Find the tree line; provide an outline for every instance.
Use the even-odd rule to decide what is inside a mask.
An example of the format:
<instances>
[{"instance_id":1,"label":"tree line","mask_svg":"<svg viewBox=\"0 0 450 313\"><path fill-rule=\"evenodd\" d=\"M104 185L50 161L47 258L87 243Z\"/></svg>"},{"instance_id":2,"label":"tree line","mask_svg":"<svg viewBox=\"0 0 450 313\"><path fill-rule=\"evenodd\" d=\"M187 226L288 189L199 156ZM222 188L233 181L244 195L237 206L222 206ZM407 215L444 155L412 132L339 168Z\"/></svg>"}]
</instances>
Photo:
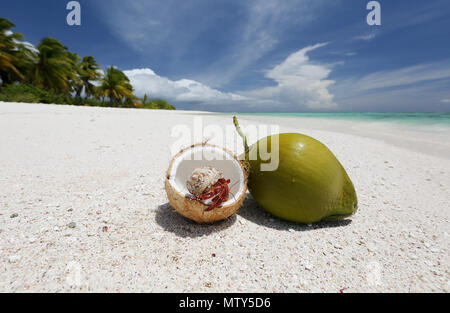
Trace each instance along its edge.
<instances>
[{"instance_id":1,"label":"tree line","mask_svg":"<svg viewBox=\"0 0 450 313\"><path fill-rule=\"evenodd\" d=\"M146 94L141 100L133 94L133 88L128 77L120 70L112 66L103 71L92 55L81 58L78 54L71 52L59 41L50 37L44 37L36 47L21 41L25 38L21 33L13 32L14 24L6 18L0 18L0 101L19 102L36 102L62 104L139 108L160 109L167 109L174 110L175 107L160 99L150 100Z\"/></svg>"}]
</instances>

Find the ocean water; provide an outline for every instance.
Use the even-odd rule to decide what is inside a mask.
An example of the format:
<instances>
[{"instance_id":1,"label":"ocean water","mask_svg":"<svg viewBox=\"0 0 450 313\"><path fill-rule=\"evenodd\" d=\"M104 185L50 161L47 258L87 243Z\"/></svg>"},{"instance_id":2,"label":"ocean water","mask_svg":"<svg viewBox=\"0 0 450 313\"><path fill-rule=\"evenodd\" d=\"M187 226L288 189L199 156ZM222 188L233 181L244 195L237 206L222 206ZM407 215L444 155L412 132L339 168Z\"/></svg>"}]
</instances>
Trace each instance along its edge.
<instances>
[{"instance_id":1,"label":"ocean water","mask_svg":"<svg viewBox=\"0 0 450 313\"><path fill-rule=\"evenodd\" d=\"M362 122L366 124L382 124L386 123L397 126L410 128L419 130L443 132L450 132L450 112L444 113L234 113L242 117L249 116L265 116L299 118L315 118L319 119L342 120L357 122Z\"/></svg>"},{"instance_id":2,"label":"ocean water","mask_svg":"<svg viewBox=\"0 0 450 313\"><path fill-rule=\"evenodd\" d=\"M235 113L240 117L252 120L260 120L264 123L277 123L300 131L319 130L344 133L381 140L397 146L415 150L429 154L450 159L450 113Z\"/></svg>"},{"instance_id":3,"label":"ocean water","mask_svg":"<svg viewBox=\"0 0 450 313\"><path fill-rule=\"evenodd\" d=\"M241 116L263 116L286 117L324 118L329 119L360 121L372 122L379 122L402 123L414 125L438 125L450 127L450 112L445 113L237 113Z\"/></svg>"}]
</instances>

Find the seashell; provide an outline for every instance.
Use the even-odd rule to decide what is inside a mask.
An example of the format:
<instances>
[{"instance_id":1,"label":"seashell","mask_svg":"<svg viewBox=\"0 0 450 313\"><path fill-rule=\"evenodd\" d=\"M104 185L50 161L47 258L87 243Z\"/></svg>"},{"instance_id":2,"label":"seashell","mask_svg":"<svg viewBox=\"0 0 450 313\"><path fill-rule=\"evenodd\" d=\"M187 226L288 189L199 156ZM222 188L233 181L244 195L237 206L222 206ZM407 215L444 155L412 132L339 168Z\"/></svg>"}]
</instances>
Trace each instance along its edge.
<instances>
[{"instance_id":1,"label":"seashell","mask_svg":"<svg viewBox=\"0 0 450 313\"><path fill-rule=\"evenodd\" d=\"M223 176L222 172L215 168L210 166L203 166L205 167L198 168L193 171L186 183L187 188L190 193L196 196L199 196L209 191L214 184Z\"/></svg>"}]
</instances>

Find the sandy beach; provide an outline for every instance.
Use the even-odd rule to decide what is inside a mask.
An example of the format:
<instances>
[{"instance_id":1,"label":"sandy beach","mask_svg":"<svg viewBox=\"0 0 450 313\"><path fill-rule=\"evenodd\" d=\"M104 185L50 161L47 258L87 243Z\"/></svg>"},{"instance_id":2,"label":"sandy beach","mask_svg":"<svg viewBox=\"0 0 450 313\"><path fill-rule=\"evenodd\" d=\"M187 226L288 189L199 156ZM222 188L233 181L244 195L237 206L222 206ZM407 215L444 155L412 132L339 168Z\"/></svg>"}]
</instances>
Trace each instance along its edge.
<instances>
[{"instance_id":1,"label":"sandy beach","mask_svg":"<svg viewBox=\"0 0 450 313\"><path fill-rule=\"evenodd\" d=\"M385 125L356 124L350 121L328 121L311 118L279 118L259 116L240 116L240 124L277 124L282 132L301 132L324 142L342 163L355 185L360 203L357 213L344 221L306 225L285 222L264 212L249 194L237 214L224 221L210 225L199 225L179 215L169 206L164 187L164 178L171 156L171 148L176 140L172 132L177 125L193 127L194 119L200 117L204 123L224 127L232 124L231 115L210 114L198 112L102 108L36 104L0 103L0 292L61 292L76 291L99 292L450 292L449 236L450 230L450 143L444 134L428 129L389 128Z\"/></svg>"}]
</instances>

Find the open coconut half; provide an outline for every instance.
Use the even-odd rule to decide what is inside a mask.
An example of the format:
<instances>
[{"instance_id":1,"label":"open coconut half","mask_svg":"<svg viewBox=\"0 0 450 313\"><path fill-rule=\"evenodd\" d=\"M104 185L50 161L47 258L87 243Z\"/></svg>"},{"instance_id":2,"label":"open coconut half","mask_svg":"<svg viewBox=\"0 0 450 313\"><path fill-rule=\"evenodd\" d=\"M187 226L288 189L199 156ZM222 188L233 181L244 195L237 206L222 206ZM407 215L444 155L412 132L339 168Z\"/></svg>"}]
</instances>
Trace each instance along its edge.
<instances>
[{"instance_id":1,"label":"open coconut half","mask_svg":"<svg viewBox=\"0 0 450 313\"><path fill-rule=\"evenodd\" d=\"M237 157L231 152L224 148L206 143L199 143L191 146L180 151L172 160L169 166L165 182L165 187L170 204L181 214L186 217L200 223L209 223L224 219L230 216L236 212L242 204L245 198L247 189L247 175L243 166ZM194 169L209 166L221 171L224 179L231 181L228 185L230 190L229 198L218 207L208 210L211 205L210 201L200 201L189 198L190 194L186 185Z\"/></svg>"}]
</instances>

